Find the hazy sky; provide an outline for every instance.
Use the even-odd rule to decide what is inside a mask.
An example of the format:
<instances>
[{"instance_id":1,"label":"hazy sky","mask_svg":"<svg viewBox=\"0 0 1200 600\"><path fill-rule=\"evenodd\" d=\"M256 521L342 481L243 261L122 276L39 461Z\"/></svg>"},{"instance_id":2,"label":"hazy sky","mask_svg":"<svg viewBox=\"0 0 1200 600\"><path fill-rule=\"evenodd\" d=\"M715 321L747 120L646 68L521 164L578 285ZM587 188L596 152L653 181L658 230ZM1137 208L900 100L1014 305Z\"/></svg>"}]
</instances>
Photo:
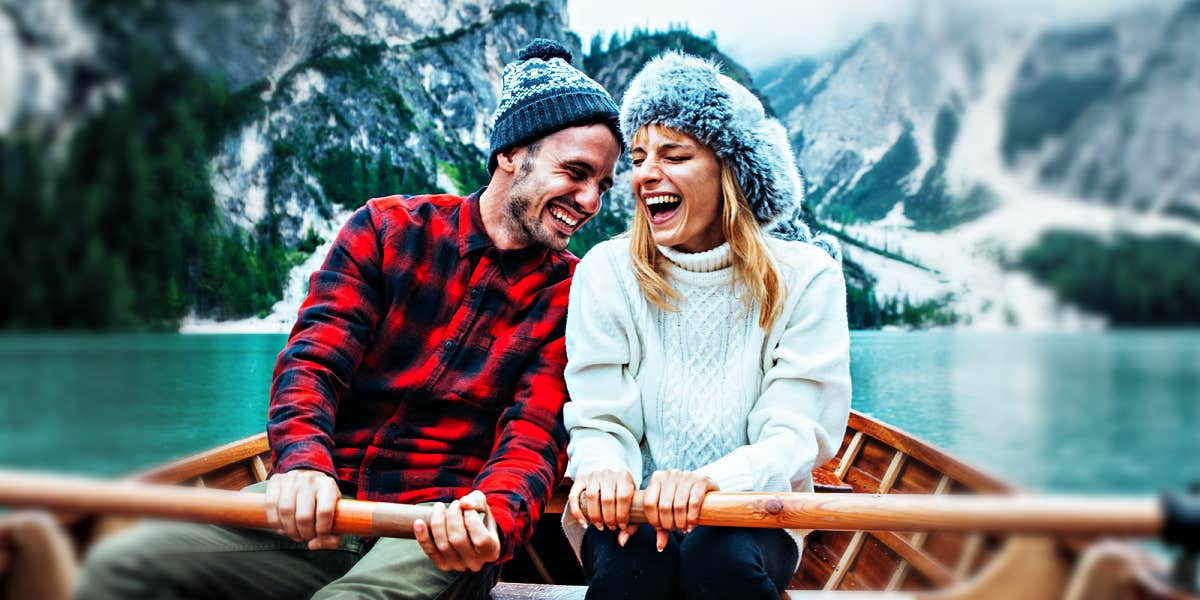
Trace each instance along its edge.
<instances>
[{"instance_id":1,"label":"hazy sky","mask_svg":"<svg viewBox=\"0 0 1200 600\"><path fill-rule=\"evenodd\" d=\"M607 39L612 32L641 27L653 30L666 29L670 23L685 23L697 34L715 32L722 50L750 68L761 67L782 56L813 56L839 49L860 35L877 22L901 19L919 6L928 6L938 0L568 0L570 26L580 35L586 49L593 34L599 32ZM1118 11L1144 6L1177 5L1180 0L944 0L958 4L975 4L985 9L995 18L1019 22L1056 23L1086 22L1105 18Z\"/></svg>"}]
</instances>

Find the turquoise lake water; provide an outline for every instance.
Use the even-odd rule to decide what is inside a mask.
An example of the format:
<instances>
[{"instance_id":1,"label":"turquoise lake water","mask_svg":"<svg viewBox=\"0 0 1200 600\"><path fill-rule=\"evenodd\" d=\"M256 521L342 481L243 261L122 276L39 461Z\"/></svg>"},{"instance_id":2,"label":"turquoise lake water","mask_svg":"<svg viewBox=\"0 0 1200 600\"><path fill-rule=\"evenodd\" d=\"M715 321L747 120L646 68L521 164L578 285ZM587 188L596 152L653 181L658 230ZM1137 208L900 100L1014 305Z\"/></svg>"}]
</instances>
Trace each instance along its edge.
<instances>
[{"instance_id":1,"label":"turquoise lake water","mask_svg":"<svg viewBox=\"0 0 1200 600\"><path fill-rule=\"evenodd\" d=\"M855 332L852 337L853 407L917 435L1002 478L1032 489L1073 492L1139 493L1181 488L1200 477L1200 330L1040 334L936 332ZM263 430L272 367L287 338L281 335L68 335L0 336L0 466L108 475L128 473Z\"/></svg>"}]
</instances>

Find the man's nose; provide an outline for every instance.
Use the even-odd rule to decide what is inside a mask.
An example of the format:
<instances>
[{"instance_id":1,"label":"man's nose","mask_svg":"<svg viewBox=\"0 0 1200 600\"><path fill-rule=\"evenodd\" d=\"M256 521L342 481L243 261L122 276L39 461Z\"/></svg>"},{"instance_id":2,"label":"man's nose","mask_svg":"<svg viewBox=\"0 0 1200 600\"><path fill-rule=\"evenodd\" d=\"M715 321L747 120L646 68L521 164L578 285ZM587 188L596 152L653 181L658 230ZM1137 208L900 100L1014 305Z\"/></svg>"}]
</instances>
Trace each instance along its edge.
<instances>
[{"instance_id":1,"label":"man's nose","mask_svg":"<svg viewBox=\"0 0 1200 600\"><path fill-rule=\"evenodd\" d=\"M580 207L588 216L596 214L600 210L602 202L602 191L596 186L587 186L581 193L576 196L576 200Z\"/></svg>"}]
</instances>

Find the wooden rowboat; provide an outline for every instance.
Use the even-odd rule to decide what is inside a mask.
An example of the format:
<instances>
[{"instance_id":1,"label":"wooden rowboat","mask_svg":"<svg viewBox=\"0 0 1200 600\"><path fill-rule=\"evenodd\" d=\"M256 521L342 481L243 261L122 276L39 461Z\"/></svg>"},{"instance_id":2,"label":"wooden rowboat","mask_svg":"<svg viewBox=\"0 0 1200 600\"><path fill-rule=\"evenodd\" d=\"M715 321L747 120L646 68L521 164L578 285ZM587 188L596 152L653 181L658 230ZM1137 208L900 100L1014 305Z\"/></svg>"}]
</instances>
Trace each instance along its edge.
<instances>
[{"instance_id":1,"label":"wooden rowboat","mask_svg":"<svg viewBox=\"0 0 1200 600\"><path fill-rule=\"evenodd\" d=\"M1187 598L1157 578L1164 565L1127 544L1112 542L1097 545L1096 540L949 532L815 531L808 536L800 566L791 582L789 597L804 598L830 592L872 592L871 597L906 598ZM813 473L818 491L881 494L1012 494L1015 488L902 431L854 411L837 457ZM564 487L556 493L532 540L504 567L503 582L494 592L495 598L583 598L583 575L557 524L566 496ZM234 490L265 479L270 470L270 453L265 434L259 434L135 475L141 481ZM80 549L132 523L132 519L101 515L70 515L62 518Z\"/></svg>"}]
</instances>

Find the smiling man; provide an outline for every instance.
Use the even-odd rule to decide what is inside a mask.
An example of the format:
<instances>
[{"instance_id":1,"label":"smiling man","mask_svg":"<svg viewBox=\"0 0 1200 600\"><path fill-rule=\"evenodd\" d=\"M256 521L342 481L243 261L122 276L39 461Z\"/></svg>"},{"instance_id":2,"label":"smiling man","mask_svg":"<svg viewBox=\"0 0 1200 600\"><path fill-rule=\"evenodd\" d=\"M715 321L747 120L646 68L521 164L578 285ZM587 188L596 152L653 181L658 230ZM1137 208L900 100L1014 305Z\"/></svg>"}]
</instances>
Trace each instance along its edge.
<instances>
[{"instance_id":1,"label":"smiling man","mask_svg":"<svg viewBox=\"0 0 1200 600\"><path fill-rule=\"evenodd\" d=\"M275 369L267 427L275 463L265 489L268 517L276 533L195 525L147 525L102 543L87 561L78 593L83 598L466 598L487 597L499 567L530 535L565 465L566 432L559 417L566 398L564 329L569 285L577 259L565 250L571 235L598 212L622 148L616 106L607 91L570 65L571 55L559 44L538 39L504 70L500 107L496 109L489 159L490 185L469 197L440 195L374 198L352 216L311 281L309 294ZM434 502L432 519L415 523L416 540L337 538L329 533L338 497L406 503Z\"/></svg>"}]
</instances>

